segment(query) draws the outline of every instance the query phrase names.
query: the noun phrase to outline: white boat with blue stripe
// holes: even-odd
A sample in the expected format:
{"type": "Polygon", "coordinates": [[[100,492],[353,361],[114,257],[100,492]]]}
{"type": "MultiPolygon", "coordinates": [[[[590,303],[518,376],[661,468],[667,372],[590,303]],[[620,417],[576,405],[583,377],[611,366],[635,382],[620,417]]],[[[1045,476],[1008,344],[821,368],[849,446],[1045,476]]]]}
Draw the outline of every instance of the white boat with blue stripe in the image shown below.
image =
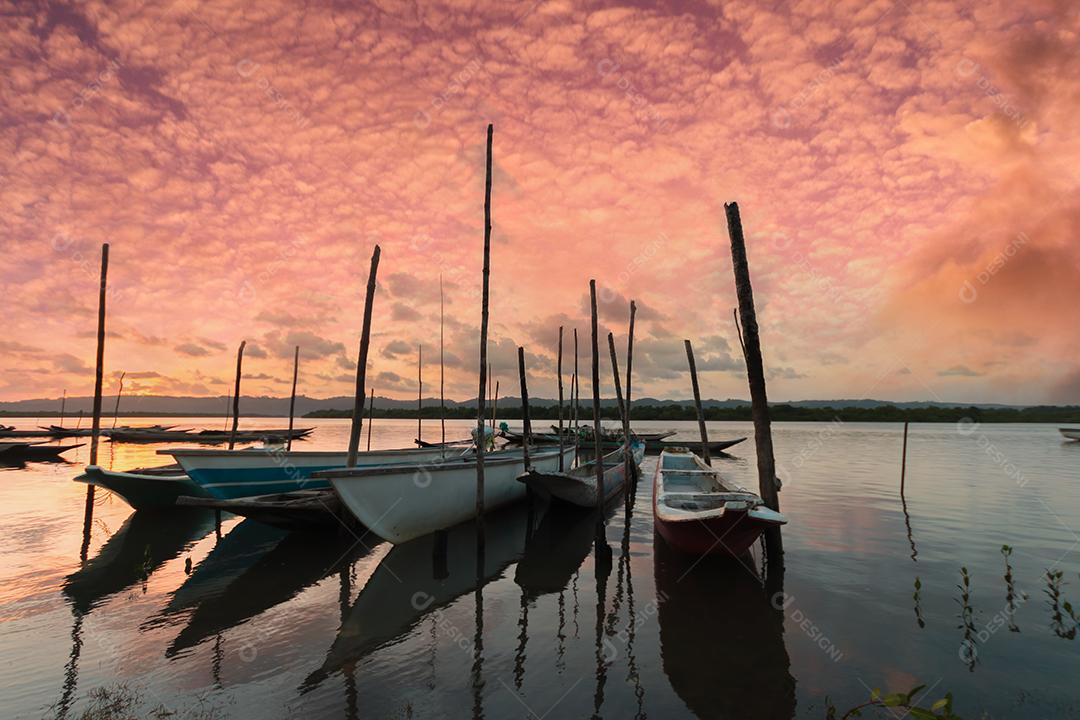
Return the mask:
{"type": "MultiPolygon", "coordinates": [[[[193,481],[211,496],[221,499],[231,499],[331,487],[328,479],[310,477],[313,472],[345,468],[348,453],[335,451],[285,451],[280,445],[234,450],[224,450],[180,448],[159,450],[159,454],[171,455],[193,481]]],[[[357,458],[357,468],[393,465],[427,464],[472,455],[474,450],[458,447],[432,447],[359,452],[357,458]]]]}

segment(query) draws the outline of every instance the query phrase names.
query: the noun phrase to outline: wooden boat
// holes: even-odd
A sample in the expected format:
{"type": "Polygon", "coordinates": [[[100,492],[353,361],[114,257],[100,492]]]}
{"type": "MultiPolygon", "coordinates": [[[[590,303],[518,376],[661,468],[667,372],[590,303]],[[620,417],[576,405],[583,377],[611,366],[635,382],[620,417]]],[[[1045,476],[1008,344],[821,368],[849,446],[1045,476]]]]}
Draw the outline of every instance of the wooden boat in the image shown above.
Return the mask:
{"type": "MultiPolygon", "coordinates": [[[[117,428],[107,432],[111,440],[115,442],[138,443],[171,442],[191,442],[201,444],[224,444],[234,438],[239,442],[254,442],[258,441],[283,443],[289,438],[290,432],[286,429],[247,430],[238,432],[234,435],[228,431],[206,430],[196,431],[186,430],[123,429],[117,428]]],[[[305,438],[314,428],[293,429],[291,435],[294,440],[305,438]]]]}
{"type": "Polygon", "coordinates": [[[62,445],[48,445],[44,441],[34,443],[24,442],[20,443],[14,442],[0,442],[0,453],[7,458],[15,458],[33,460],[41,460],[58,459],[61,453],[83,446],[85,443],[62,445]]]}
{"type": "Polygon", "coordinates": [[[1059,428],[1059,432],[1067,439],[1076,441],[1080,441],[1080,428],[1059,428]]]}
{"type": "MultiPolygon", "coordinates": [[[[681,440],[673,441],[664,440],[656,443],[656,452],[661,452],[665,449],[679,447],[687,449],[696,454],[701,454],[703,445],[701,441],[685,441],[681,440]]],[[[731,440],[710,441],[708,444],[710,454],[720,453],[725,451],[731,447],[743,442],[747,439],[743,437],[731,440]]]]}
{"type": "MultiPolygon", "coordinates": [[[[279,447],[257,447],[234,451],[220,450],[174,448],[159,450],[159,454],[171,455],[193,481],[205,491],[204,495],[224,499],[230,499],[277,494],[299,490],[329,488],[331,483],[325,479],[311,477],[316,471],[345,468],[348,453],[336,451],[286,451],[279,447]]],[[[439,462],[445,459],[456,458],[469,451],[458,448],[409,448],[405,449],[371,451],[358,453],[356,466],[402,465],[439,462]]]]}
{"type": "MultiPolygon", "coordinates": [[[[666,430],[668,431],[650,432],[642,433],[632,431],[632,435],[646,442],[663,440],[676,434],[677,430],[666,430]]],[[[622,434],[621,429],[610,429],[602,428],[601,433],[602,440],[607,441],[607,440],[621,442],[622,434]]],[[[590,441],[593,436],[593,427],[581,426],[579,431],[579,435],[583,440],[590,441]]],[[[575,432],[569,427],[564,427],[563,434],[568,437],[573,438],[575,432]]],[[[557,425],[552,425],[551,428],[554,435],[558,437],[559,429],[557,425]]]]}
{"type": "MultiPolygon", "coordinates": [[[[88,437],[92,435],[92,427],[73,428],[56,425],[40,426],[51,437],[88,437]]],[[[115,432],[142,431],[152,432],[157,431],[169,431],[176,427],[175,425],[164,425],[157,424],[148,426],[122,426],[114,428],[100,428],[99,435],[108,437],[115,432]]]]}
{"type": "Polygon", "coordinates": [[[419,439],[414,439],[414,443],[419,447],[423,448],[438,447],[448,447],[465,446],[470,444],[474,441],[470,438],[454,440],[443,442],[430,442],[419,439]]]}
{"type": "Polygon", "coordinates": [[[766,507],[759,496],[722,478],[718,472],[704,463],[700,458],[687,450],[667,449],[661,455],[654,481],[653,505],[656,528],[666,541],[683,552],[698,555],[714,553],[739,556],[745,553],[767,527],[787,523],[785,516],[766,507]]]}
{"type": "Polygon", "coordinates": [[[547,594],[559,593],[570,586],[572,578],[592,549],[596,535],[596,525],[605,517],[610,517],[618,504],[608,504],[603,517],[596,508],[584,509],[564,504],[552,504],[543,517],[538,527],[526,544],[525,552],[515,569],[514,580],[530,601],[547,594]]]}
{"type": "Polygon", "coordinates": [[[119,496],[137,510],[157,510],[174,508],[178,497],[185,496],[208,496],[207,492],[187,476],[179,465],[171,465],[122,471],[106,470],[98,466],[90,465],[76,480],[105,488],[119,496]]]}
{"type": "Polygon", "coordinates": [[[43,430],[18,430],[11,426],[7,426],[3,429],[0,429],[0,438],[14,439],[25,438],[45,438],[50,437],[50,433],[43,430]]]}
{"type": "Polygon", "coordinates": [[[266,524],[289,530],[341,525],[343,508],[339,499],[330,487],[316,490],[299,490],[283,493],[225,500],[216,498],[194,497],[179,497],[175,504],[182,506],[221,510],[266,524]]]}
{"type": "MultiPolygon", "coordinates": [[[[367,527],[381,537],[395,544],[403,543],[435,531],[451,527],[475,517],[476,487],[476,458],[471,456],[436,463],[332,470],[317,473],[313,476],[329,480],[348,510],[367,527]]],[[[524,471],[523,453],[519,450],[503,450],[485,455],[484,505],[487,511],[526,497],[526,486],[515,479],[524,471]]],[[[554,471],[559,465],[559,449],[543,449],[531,454],[532,466],[542,472],[554,471]]],[[[563,450],[564,463],[568,463],[574,452],[573,446],[563,450]]]]}
{"type": "MultiPolygon", "coordinates": [[[[518,479],[543,496],[582,507],[593,507],[597,506],[596,461],[590,460],[571,470],[563,472],[553,471],[541,472],[534,468],[522,474],[518,479]]],[[[620,448],[603,456],[605,504],[624,490],[626,478],[625,447],[620,448]]],[[[644,441],[634,440],[631,447],[632,461],[636,467],[644,457],[644,441]]]]}

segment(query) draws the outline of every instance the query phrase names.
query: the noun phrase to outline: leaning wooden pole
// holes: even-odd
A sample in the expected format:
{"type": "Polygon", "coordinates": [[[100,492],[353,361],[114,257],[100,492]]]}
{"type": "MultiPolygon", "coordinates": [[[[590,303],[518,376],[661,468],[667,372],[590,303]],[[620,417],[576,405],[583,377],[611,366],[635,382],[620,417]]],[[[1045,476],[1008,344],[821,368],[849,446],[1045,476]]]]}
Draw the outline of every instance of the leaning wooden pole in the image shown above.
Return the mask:
{"type": "MultiPolygon", "coordinates": [[[[733,267],[745,348],[745,354],[751,398],[759,481],[759,492],[766,505],[773,510],[779,511],[778,490],[762,355],[744,237],[737,203],[733,202],[725,205],[731,247],[733,267]]],[[[770,563],[782,563],[783,545],[779,526],[774,526],[765,531],[766,549],[770,563]]]]}
{"type": "Polygon", "coordinates": [[[286,451],[291,451],[291,447],[293,439],[296,393],[298,377],[299,345],[294,347],[294,369],[290,399],[288,433],[286,447],[286,451]]]}
{"type": "MultiPolygon", "coordinates": [[[[477,447],[477,476],[475,510],[477,518],[482,518],[484,510],[484,489],[485,419],[484,397],[487,378],[487,350],[489,303],[491,216],[492,154],[493,125],[489,124],[487,129],[484,216],[484,232],[479,363],[479,375],[477,433],[476,443],[477,447]]],[[[483,542],[483,532],[478,534],[478,552],[482,552],[483,542]]]]}
{"type": "Polygon", "coordinates": [[[498,403],[500,386],[498,380],[496,380],[491,414],[491,428],[494,434],[496,425],[497,407],[498,403]]]}
{"type": "Polygon", "coordinates": [[[691,379],[695,407],[702,447],[702,458],[706,464],[711,465],[708,436],[705,421],[704,412],[702,406],[695,360],[690,339],[684,340],[691,379]]]}
{"type": "Polygon", "coordinates": [[[351,429],[347,460],[347,467],[355,468],[363,422],[364,396],[366,386],[366,375],[372,314],[378,266],[381,252],[380,246],[376,244],[372,255],[366,292],[362,331],[360,342],[351,429]]]}
{"type": "Polygon", "coordinates": [[[564,432],[564,414],[563,410],[564,396],[562,369],[563,341],[563,334],[564,328],[560,325],[558,336],[557,363],[558,391],[558,423],[559,445],[559,472],[565,472],[563,453],[565,445],[564,432]]]}
{"type": "Polygon", "coordinates": [[[238,349],[233,400],[232,425],[228,445],[228,450],[233,450],[238,429],[239,405],[243,355],[247,340],[243,340],[238,349]]]}
{"type": "Polygon", "coordinates": [[[443,283],[442,277],[440,274],[440,414],[441,436],[441,443],[445,445],[446,441],[445,424],[446,415],[445,398],[445,374],[444,351],[444,306],[443,283]]]}
{"type": "Polygon", "coordinates": [[[523,454],[525,470],[527,471],[531,470],[530,449],[530,444],[532,440],[532,432],[528,394],[524,353],[524,348],[519,346],[518,351],[519,379],[522,407],[523,431],[523,454]]]}
{"type": "Polygon", "coordinates": [[[418,345],[418,405],[417,428],[417,440],[422,440],[422,411],[423,407],[422,400],[423,387],[422,372],[423,361],[422,360],[422,345],[418,345]]]}
{"type": "Polygon", "coordinates": [[[623,397],[616,350],[613,333],[608,332],[608,341],[613,377],[616,392],[616,396],[623,432],[624,484],[629,482],[632,460],[630,434],[630,424],[628,412],[623,397]]]}
{"type": "MultiPolygon", "coordinates": [[[[632,376],[633,346],[635,325],[636,308],[636,304],[632,299],[630,303],[629,328],[628,332],[627,355],[626,384],[626,410],[628,425],[632,415],[632,396],[631,398],[632,376]]],[[[633,464],[629,471],[633,474],[627,474],[627,482],[632,478],[636,481],[638,473],[638,468],[636,464],[633,464]]]]}
{"type": "MultiPolygon", "coordinates": [[[[604,480],[604,469],[602,459],[602,447],[600,409],[598,332],[598,318],[595,280],[591,278],[590,283],[591,317],[592,378],[593,404],[593,419],[595,462],[597,485],[597,506],[602,509],[605,497],[604,480]]],[[[602,515],[599,522],[603,522],[602,515]]]]}
{"type": "MultiPolygon", "coordinates": [[[[98,448],[100,433],[100,422],[102,398],[103,373],[107,287],[107,276],[109,252],[109,244],[105,242],[102,246],[99,294],[95,376],[95,391],[93,403],[93,411],[89,465],[97,465],[98,448]]],[[[86,504],[87,514],[91,513],[94,494],[94,485],[88,484],[86,504]]]]}
{"type": "Polygon", "coordinates": [[[123,382],[126,372],[122,371],[121,375],[119,379],[117,395],[114,410],[114,416],[112,426],[114,429],[117,424],[119,406],[123,388],[123,382]]]}

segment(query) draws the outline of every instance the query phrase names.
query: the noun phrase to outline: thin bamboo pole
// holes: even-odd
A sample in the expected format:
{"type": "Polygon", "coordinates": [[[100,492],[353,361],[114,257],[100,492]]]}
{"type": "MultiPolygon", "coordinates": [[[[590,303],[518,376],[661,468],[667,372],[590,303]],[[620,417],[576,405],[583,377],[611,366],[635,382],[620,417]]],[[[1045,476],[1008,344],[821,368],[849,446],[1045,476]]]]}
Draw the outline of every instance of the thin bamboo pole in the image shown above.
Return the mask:
{"type": "Polygon", "coordinates": [[[574,330],[574,372],[573,376],[574,382],[574,387],[572,391],[573,399],[573,407],[572,411],[573,417],[573,425],[575,437],[575,446],[577,449],[578,443],[577,437],[579,433],[580,412],[579,408],[580,396],[579,352],[578,343],[578,332],[576,327],[574,330]]]}
{"type": "Polygon", "coordinates": [[[227,391],[226,404],[226,411],[224,423],[223,428],[223,432],[228,432],[229,422],[231,418],[231,389],[227,391]]]}
{"type": "Polygon", "coordinates": [[[608,342],[617,402],[624,435],[623,451],[624,461],[624,486],[629,480],[630,476],[629,471],[632,461],[630,439],[630,423],[622,392],[618,362],[613,334],[608,332],[608,342]]]}
{"type": "Polygon", "coordinates": [[[63,391],[63,393],[60,414],[59,427],[63,427],[65,415],[66,399],[66,387],[63,391]]]}
{"type": "MultiPolygon", "coordinates": [[[[760,495],[769,508],[779,511],[778,491],[763,362],[744,237],[737,203],[733,202],[725,205],[728,226],[739,311],[742,327],[754,425],[760,495]]],[[[779,526],[774,526],[764,532],[769,564],[783,564],[783,545],[779,526]]]]}
{"type": "Polygon", "coordinates": [[[422,394],[423,390],[422,369],[423,364],[422,357],[422,345],[418,345],[418,405],[417,428],[417,440],[422,440],[422,394]]]}
{"type": "Polygon", "coordinates": [[[286,447],[286,451],[291,451],[293,436],[295,409],[296,391],[298,378],[299,344],[294,349],[294,369],[289,408],[289,418],[288,433],[286,447]]]}
{"type": "Polygon", "coordinates": [[[233,451],[235,443],[235,439],[238,429],[239,404],[243,354],[246,344],[246,340],[242,340],[238,350],[237,358],[235,382],[233,397],[233,409],[232,426],[228,445],[228,449],[233,451]]]}
{"type": "MultiPolygon", "coordinates": [[[[475,509],[477,518],[482,520],[484,509],[484,485],[485,421],[484,394],[487,377],[487,347],[488,333],[491,221],[492,150],[493,132],[493,125],[489,124],[487,130],[487,142],[484,209],[484,235],[482,281],[481,322],[479,360],[479,379],[477,429],[477,479],[475,509]]],[[[484,535],[481,531],[478,535],[478,553],[483,553],[484,535]]]]}
{"type": "Polygon", "coordinates": [[[708,443],[708,437],[701,400],[695,360],[690,339],[684,340],[686,353],[691,377],[695,408],[696,412],[702,446],[702,458],[706,464],[711,465],[711,460],[708,443]]]}
{"type": "Polygon", "coordinates": [[[562,364],[563,344],[563,326],[559,326],[558,336],[557,365],[558,389],[558,423],[559,445],[559,472],[565,472],[563,453],[565,445],[564,435],[563,390],[562,364]]]}
{"type": "MultiPolygon", "coordinates": [[[[107,278],[109,251],[109,244],[105,242],[102,246],[100,277],[96,356],[95,375],[95,392],[94,396],[89,465],[97,465],[98,448],[100,432],[105,334],[106,303],[107,295],[107,278]]],[[[88,541],[89,525],[92,521],[94,494],[94,484],[88,484],[85,504],[84,521],[84,532],[88,541]]]]}
{"type": "Polygon", "coordinates": [[[524,351],[524,347],[518,347],[518,354],[519,376],[522,407],[523,429],[523,452],[525,471],[531,470],[530,449],[530,445],[532,438],[532,433],[527,384],[524,351]]]}
{"type": "MultiPolygon", "coordinates": [[[[592,376],[594,441],[596,477],[597,481],[597,507],[603,507],[605,497],[604,480],[604,471],[602,459],[602,447],[600,409],[598,332],[598,318],[595,279],[590,279],[591,320],[592,376]]],[[[599,521],[600,525],[604,522],[601,514],[599,521]]]]}
{"type": "Polygon", "coordinates": [[[363,422],[364,395],[366,384],[366,376],[370,338],[370,332],[377,273],[381,250],[380,245],[375,245],[372,255],[366,292],[362,331],[360,342],[356,381],[354,395],[354,403],[347,461],[347,467],[355,468],[363,422]]]}
{"type": "Polygon", "coordinates": [[[371,444],[373,421],[373,407],[375,396],[375,391],[373,386],[370,391],[368,417],[367,438],[366,451],[371,451],[371,444]]]}
{"type": "Polygon", "coordinates": [[[114,416],[112,425],[112,429],[116,427],[117,423],[119,406],[123,388],[123,382],[126,372],[122,371],[119,381],[118,389],[114,409],[114,416]]]}
{"type": "Polygon", "coordinates": [[[446,417],[445,396],[445,375],[444,352],[444,300],[442,275],[440,275],[440,414],[441,436],[441,443],[445,445],[446,439],[446,430],[445,421],[446,417]]]}
{"type": "Polygon", "coordinates": [[[903,431],[902,465],[901,470],[901,479],[900,488],[901,496],[904,495],[905,488],[906,466],[906,452],[908,437],[908,429],[909,423],[905,420],[903,431]]]}
{"type": "MultiPolygon", "coordinates": [[[[632,417],[632,374],[633,346],[635,326],[636,304],[632,299],[630,305],[629,328],[628,333],[627,356],[626,385],[626,409],[628,424],[632,417]]],[[[627,469],[631,471],[627,474],[628,482],[632,474],[633,479],[636,481],[638,473],[638,468],[636,464],[631,463],[632,467],[627,469]]]]}
{"type": "Polygon", "coordinates": [[[500,385],[498,380],[496,380],[493,401],[491,417],[491,427],[494,432],[496,425],[497,407],[499,396],[500,385]]]}

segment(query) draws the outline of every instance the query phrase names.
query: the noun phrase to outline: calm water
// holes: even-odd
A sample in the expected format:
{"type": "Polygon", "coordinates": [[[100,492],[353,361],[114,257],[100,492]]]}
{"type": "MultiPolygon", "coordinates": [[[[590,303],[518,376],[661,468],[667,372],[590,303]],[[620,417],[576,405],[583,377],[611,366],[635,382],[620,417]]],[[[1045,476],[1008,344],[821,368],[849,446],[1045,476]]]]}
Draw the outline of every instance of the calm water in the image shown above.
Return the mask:
{"type": "MultiPolygon", "coordinates": [[[[695,562],[671,553],[653,534],[649,482],[641,484],[628,517],[621,506],[608,516],[605,545],[595,543],[591,515],[521,507],[489,517],[485,561],[478,565],[471,525],[448,532],[445,558],[427,537],[393,549],[369,535],[286,533],[226,516],[217,535],[212,515],[135,516],[121,500],[99,492],[85,561],[81,561],[85,486],[71,481],[88,457],[85,447],[67,454],[70,462],[0,468],[0,717],[77,716],[92,689],[126,682],[153,703],[184,711],[199,703],[229,717],[588,717],[821,718],[826,696],[845,708],[863,701],[873,687],[902,691],[926,683],[935,698],[950,690],[964,718],[1080,718],[1080,652],[1073,620],[1054,617],[1043,576],[1047,568],[1064,571],[1063,597],[1080,606],[1080,443],[1063,443],[1054,426],[912,426],[909,440],[905,513],[899,492],[901,429],[891,424],[791,423],[773,427],[784,489],[786,572],[763,586],[757,566],[710,560],[695,562]],[[959,586],[961,566],[969,569],[972,618],[965,642],[959,586]],[[1013,546],[1014,613],[1009,611],[1002,544],[1013,546]]],[[[163,462],[153,446],[103,445],[102,464],[120,469],[163,462]]],[[[372,447],[405,447],[415,435],[415,421],[375,421],[372,447]]],[[[717,463],[735,481],[757,488],[750,440],[717,463]]],[[[348,424],[339,420],[315,420],[318,430],[302,449],[344,448],[348,424]]],[[[748,423],[711,423],[710,434],[719,438],[753,434],[748,423]]],[[[693,439],[691,423],[640,423],[642,430],[672,428],[693,439]]],[[[468,422],[448,422],[450,437],[464,436],[468,422]]],[[[248,427],[281,426],[280,418],[245,422],[248,427]]],[[[656,460],[648,457],[642,475],[650,481],[656,460]]],[[[217,428],[221,419],[184,422],[217,428]]],[[[437,422],[424,429],[435,440],[437,422]]]]}

